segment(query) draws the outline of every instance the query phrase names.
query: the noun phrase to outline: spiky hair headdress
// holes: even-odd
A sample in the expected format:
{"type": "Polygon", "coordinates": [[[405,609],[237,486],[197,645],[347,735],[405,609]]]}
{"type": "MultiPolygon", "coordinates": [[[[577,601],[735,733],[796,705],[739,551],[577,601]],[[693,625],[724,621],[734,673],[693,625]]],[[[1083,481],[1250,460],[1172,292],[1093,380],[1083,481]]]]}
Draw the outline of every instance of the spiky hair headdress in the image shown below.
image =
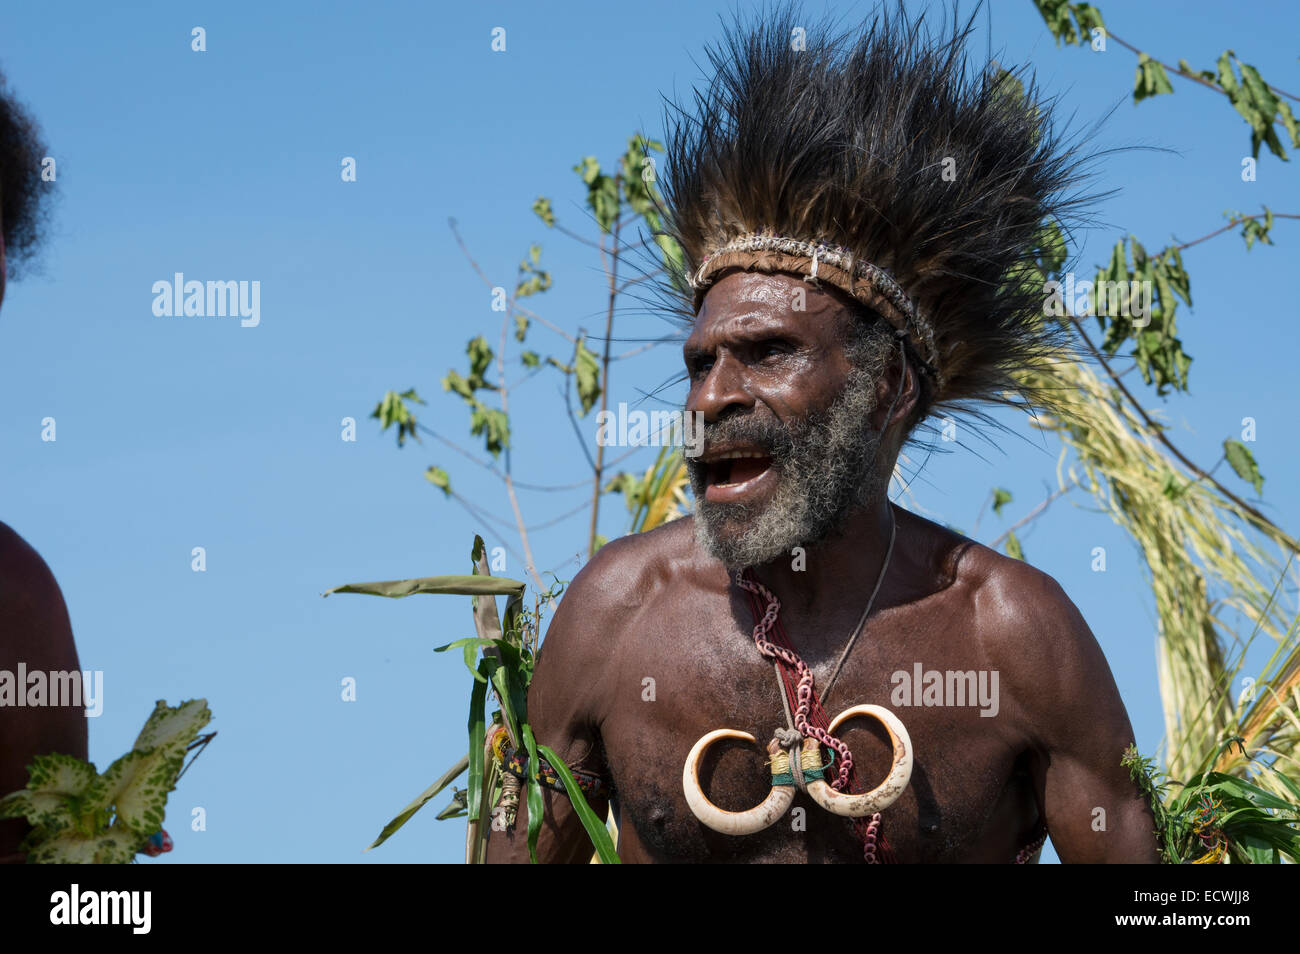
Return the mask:
{"type": "Polygon", "coordinates": [[[715,277],[730,267],[789,273],[836,285],[905,334],[914,358],[927,370],[926,406],[967,410],[969,401],[1001,401],[1016,386],[1010,374],[1057,350],[1060,329],[1043,319],[1043,285],[1023,281],[1022,269],[1034,259],[1044,222],[1059,222],[1080,200],[1062,194],[1078,177],[1074,150],[1062,149],[1046,122],[1048,110],[1012,73],[967,66],[965,45],[971,21],[936,38],[900,10],[883,12],[867,26],[844,34],[805,20],[787,5],[746,25],[737,20],[708,55],[715,76],[693,96],[693,108],[670,105],[666,167],[660,183],[666,202],[665,231],[679,244],[683,259],[676,289],[693,317],[715,277]]]}

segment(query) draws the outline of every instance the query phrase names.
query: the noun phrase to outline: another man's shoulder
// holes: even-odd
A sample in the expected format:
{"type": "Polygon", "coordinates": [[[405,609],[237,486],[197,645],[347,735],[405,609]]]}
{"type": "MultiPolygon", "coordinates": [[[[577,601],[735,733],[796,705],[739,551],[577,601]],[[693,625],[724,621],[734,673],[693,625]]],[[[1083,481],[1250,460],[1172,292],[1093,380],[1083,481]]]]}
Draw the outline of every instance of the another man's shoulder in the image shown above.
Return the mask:
{"type": "Polygon", "coordinates": [[[20,640],[25,642],[67,627],[67,614],[62,595],[49,567],[33,547],[8,525],[0,521],[0,631],[6,632],[6,641],[20,640]]]}
{"type": "MultiPolygon", "coordinates": [[[[12,673],[22,665],[29,671],[74,671],[80,668],[66,607],[55,577],[39,554],[11,528],[0,522],[0,670],[12,673]]],[[[36,755],[54,752],[65,753],[84,760],[87,756],[87,727],[82,708],[71,706],[5,706],[0,711],[0,796],[21,788],[28,782],[26,767],[36,755]]],[[[22,861],[24,856],[17,848],[27,832],[27,823],[21,819],[0,820],[0,863],[22,861]]]]}

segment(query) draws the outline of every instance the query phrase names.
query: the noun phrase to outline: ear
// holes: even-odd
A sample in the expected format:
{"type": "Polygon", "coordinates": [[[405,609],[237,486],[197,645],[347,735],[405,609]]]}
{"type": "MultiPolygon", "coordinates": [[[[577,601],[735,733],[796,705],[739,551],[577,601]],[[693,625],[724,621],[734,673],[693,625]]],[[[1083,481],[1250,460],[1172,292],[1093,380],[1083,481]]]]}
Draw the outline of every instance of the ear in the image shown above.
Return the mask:
{"type": "MultiPolygon", "coordinates": [[[[876,387],[877,406],[870,415],[870,422],[873,429],[879,432],[889,428],[900,428],[912,413],[920,399],[920,383],[916,369],[908,357],[904,347],[897,346],[894,355],[876,387]]],[[[897,442],[901,445],[902,437],[900,432],[897,442]]]]}

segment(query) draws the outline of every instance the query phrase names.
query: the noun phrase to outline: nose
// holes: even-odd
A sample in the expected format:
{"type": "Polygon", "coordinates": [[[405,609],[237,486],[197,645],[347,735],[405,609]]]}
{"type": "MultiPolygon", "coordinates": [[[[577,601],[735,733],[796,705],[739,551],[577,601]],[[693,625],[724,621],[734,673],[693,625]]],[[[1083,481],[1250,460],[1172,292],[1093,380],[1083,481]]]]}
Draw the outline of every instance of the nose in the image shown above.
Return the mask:
{"type": "Polygon", "coordinates": [[[695,386],[688,397],[686,411],[702,413],[706,422],[716,421],[736,409],[753,409],[754,399],[747,389],[744,365],[733,355],[723,349],[718,354],[703,381],[695,386]]]}

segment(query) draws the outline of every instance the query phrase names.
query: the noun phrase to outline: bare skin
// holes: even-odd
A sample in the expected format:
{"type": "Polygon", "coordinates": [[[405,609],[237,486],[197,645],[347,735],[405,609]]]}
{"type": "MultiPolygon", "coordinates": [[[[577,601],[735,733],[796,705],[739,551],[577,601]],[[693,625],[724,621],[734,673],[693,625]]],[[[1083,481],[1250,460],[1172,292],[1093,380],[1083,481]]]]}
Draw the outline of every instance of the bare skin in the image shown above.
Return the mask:
{"type": "MultiPolygon", "coordinates": [[[[16,673],[20,662],[30,671],[71,671],[80,669],[67,610],[57,583],[43,560],[15,531],[0,522],[0,669],[16,673]]],[[[4,706],[0,708],[0,795],[26,787],[28,779],[26,767],[38,754],[63,753],[87,760],[87,720],[81,707],[26,707],[4,706]]],[[[0,820],[0,863],[20,863],[26,859],[18,847],[30,828],[23,819],[0,820]]]]}
{"type": "MultiPolygon", "coordinates": [[[[1108,666],[1080,613],[1050,576],[895,507],[898,530],[892,560],[866,627],[825,704],[829,716],[858,703],[882,704],[903,719],[916,759],[909,787],[884,814],[884,830],[900,862],[1010,862],[1044,821],[1064,862],[1157,862],[1152,816],[1119,760],[1134,735],[1108,666]],[[999,672],[998,714],[982,717],[979,706],[902,707],[891,703],[891,673],[924,669],[999,672]]],[[[690,517],[607,544],[574,579],[550,626],[528,698],[535,735],[574,766],[603,774],[615,784],[620,856],[625,862],[861,862],[863,850],[850,825],[797,794],[794,814],[755,835],[731,837],[704,828],[687,808],[681,787],[682,764],[698,737],[723,726],[751,733],[760,744],[727,741],[714,746],[700,768],[704,792],[721,808],[740,811],[761,802],[769,785],[762,746],[785,720],[774,671],[753,645],[750,607],[722,564],[699,549],[690,517]]],[[[839,291],[807,288],[807,311],[790,311],[793,276],[730,272],[711,288],[684,349],[691,387],[686,406],[711,421],[732,414],[770,415],[784,422],[828,406],[851,369],[842,349],[846,323],[855,319],[839,291]]],[[[808,545],[804,570],[781,558],[755,571],[782,602],[781,617],[792,642],[823,687],[880,573],[889,532],[891,504],[882,500],[849,518],[840,537],[808,545]]],[[[891,470],[920,387],[910,366],[898,360],[880,383],[872,429],[888,428],[877,465],[891,470]]],[[[565,796],[545,791],[546,815],[537,850],[542,861],[587,861],[591,845],[565,796]]],[[[873,788],[891,764],[888,740],[878,723],[855,718],[838,733],[853,753],[862,781],[873,788]]],[[[489,861],[527,861],[525,804],[512,831],[490,835],[489,861]]],[[[777,483],[771,474],[744,485],[745,499],[761,502],[777,483]]]]}
{"type": "MultiPolygon", "coordinates": [[[[66,606],[54,577],[38,553],[12,529],[0,521],[0,669],[16,674],[21,661],[29,671],[68,671],[80,669],[66,606]]],[[[0,796],[25,787],[28,781],[27,767],[36,755],[57,752],[87,760],[87,726],[83,709],[66,707],[0,707],[0,796]]],[[[0,819],[0,863],[24,863],[26,855],[18,849],[30,828],[24,819],[0,819]]],[[[4,241],[0,236],[0,304],[4,300],[5,281],[4,241]]]]}

